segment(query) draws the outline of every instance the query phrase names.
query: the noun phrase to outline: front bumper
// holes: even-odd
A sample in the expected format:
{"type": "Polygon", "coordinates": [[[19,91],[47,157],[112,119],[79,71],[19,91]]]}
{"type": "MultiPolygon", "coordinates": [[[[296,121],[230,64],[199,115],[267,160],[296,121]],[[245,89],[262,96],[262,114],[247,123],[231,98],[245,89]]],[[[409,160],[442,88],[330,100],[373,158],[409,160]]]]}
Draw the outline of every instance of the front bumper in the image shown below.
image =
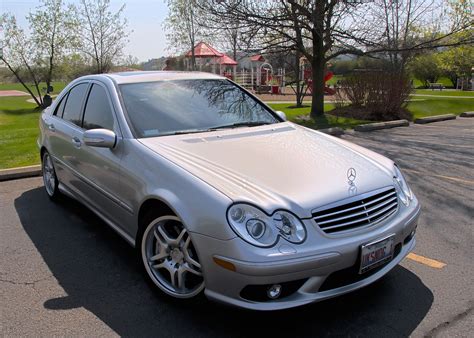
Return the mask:
{"type": "Polygon", "coordinates": [[[383,276],[398,264],[414,247],[416,242],[415,237],[411,235],[416,228],[420,210],[419,203],[415,199],[410,207],[376,226],[372,229],[348,236],[332,237],[325,238],[309,220],[305,220],[307,229],[315,232],[304,245],[292,247],[282,243],[271,250],[256,248],[247,244],[238,238],[227,241],[219,241],[203,235],[193,234],[193,241],[198,249],[206,284],[205,296],[213,300],[253,310],[276,310],[294,307],[330,298],[350,292],[370,284],[383,276]],[[362,275],[357,274],[361,245],[388,235],[395,235],[395,253],[393,259],[381,267],[362,275]],[[275,300],[267,299],[257,300],[248,298],[243,291],[247,286],[262,286],[274,284],[290,285],[294,288],[291,293],[275,300]],[[344,283],[332,283],[330,276],[347,272],[348,278],[343,277],[344,283]],[[234,267],[232,271],[216,264],[215,259],[230,263],[234,267]]]}

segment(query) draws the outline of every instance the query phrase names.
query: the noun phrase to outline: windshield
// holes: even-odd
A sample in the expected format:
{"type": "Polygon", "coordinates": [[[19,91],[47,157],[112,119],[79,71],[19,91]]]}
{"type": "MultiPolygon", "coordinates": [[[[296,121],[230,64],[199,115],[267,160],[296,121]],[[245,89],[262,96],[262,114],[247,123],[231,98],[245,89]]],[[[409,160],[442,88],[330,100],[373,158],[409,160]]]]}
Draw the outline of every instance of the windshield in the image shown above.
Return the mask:
{"type": "Polygon", "coordinates": [[[198,79],[196,80],[179,80],[124,84],[120,85],[120,89],[129,120],[138,138],[150,137],[215,130],[222,128],[231,128],[243,126],[253,126],[280,122],[269,110],[233,83],[227,80],[213,79],[198,79]]]}

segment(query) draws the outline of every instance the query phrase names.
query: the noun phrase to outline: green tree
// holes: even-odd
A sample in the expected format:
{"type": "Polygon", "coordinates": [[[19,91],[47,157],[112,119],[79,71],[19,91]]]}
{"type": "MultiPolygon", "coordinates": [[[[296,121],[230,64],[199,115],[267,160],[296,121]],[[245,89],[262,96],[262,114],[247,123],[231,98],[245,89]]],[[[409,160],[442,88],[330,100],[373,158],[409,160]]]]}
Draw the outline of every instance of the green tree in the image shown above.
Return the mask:
{"type": "MultiPolygon", "coordinates": [[[[472,73],[472,68],[474,65],[474,45],[466,45],[464,46],[454,47],[440,53],[438,57],[442,71],[449,77],[453,84],[456,86],[458,78],[470,78],[472,73]]],[[[462,86],[464,90],[464,83],[462,86]]]]}
{"type": "Polygon", "coordinates": [[[441,70],[439,59],[436,54],[428,53],[419,56],[411,60],[409,64],[409,69],[412,75],[423,83],[424,87],[428,87],[430,82],[432,83],[437,81],[442,74],[442,68],[441,70]]]}
{"type": "Polygon", "coordinates": [[[198,41],[206,38],[209,40],[210,36],[201,20],[204,20],[205,16],[202,11],[197,5],[197,0],[167,0],[168,8],[169,10],[168,15],[164,23],[164,27],[167,32],[166,36],[170,46],[179,52],[183,52],[191,50],[191,69],[195,71],[196,65],[196,60],[194,52],[194,47],[198,41]]]}
{"type": "Polygon", "coordinates": [[[55,68],[55,79],[69,82],[74,79],[81,76],[93,73],[95,71],[95,67],[91,66],[89,61],[82,53],[72,52],[62,57],[60,61],[55,68]]]}
{"type": "Polygon", "coordinates": [[[31,52],[30,48],[34,43],[30,36],[27,35],[24,30],[17,25],[17,22],[15,16],[5,14],[0,17],[0,26],[2,26],[4,31],[4,38],[2,52],[0,59],[31,96],[35,102],[39,107],[43,107],[43,100],[41,96],[40,85],[40,79],[38,75],[38,72],[35,67],[36,63],[35,57],[31,52]],[[30,89],[26,82],[26,77],[32,80],[34,89],[30,89]]]}
{"type": "Polygon", "coordinates": [[[43,79],[46,84],[46,94],[48,94],[57,64],[64,55],[74,47],[77,40],[73,32],[73,28],[77,25],[77,21],[66,6],[62,0],[42,0],[40,5],[35,11],[28,14],[27,18],[30,25],[32,45],[29,46],[33,52],[38,68],[43,69],[43,79]]]}
{"type": "Polygon", "coordinates": [[[77,28],[76,35],[80,39],[79,50],[92,60],[95,66],[95,72],[100,73],[108,72],[114,63],[121,57],[130,32],[128,28],[127,20],[122,16],[126,5],[122,5],[116,12],[112,12],[110,8],[110,0],[81,0],[79,6],[75,7],[75,11],[79,21],[77,28]]]}
{"type": "Polygon", "coordinates": [[[392,71],[397,70],[402,71],[410,56],[424,50],[446,46],[446,38],[466,27],[463,21],[450,25],[449,18],[443,16],[442,6],[436,1],[416,0],[387,0],[365,1],[339,0],[202,0],[196,0],[201,8],[224,27],[233,22],[239,22],[253,38],[250,48],[264,52],[271,52],[289,50],[296,50],[309,61],[312,69],[312,101],[311,116],[316,119],[324,114],[324,78],[327,63],[340,55],[348,54],[359,55],[369,55],[390,60],[392,71]],[[420,27],[431,30],[437,34],[426,36],[417,32],[413,27],[420,27]]]}

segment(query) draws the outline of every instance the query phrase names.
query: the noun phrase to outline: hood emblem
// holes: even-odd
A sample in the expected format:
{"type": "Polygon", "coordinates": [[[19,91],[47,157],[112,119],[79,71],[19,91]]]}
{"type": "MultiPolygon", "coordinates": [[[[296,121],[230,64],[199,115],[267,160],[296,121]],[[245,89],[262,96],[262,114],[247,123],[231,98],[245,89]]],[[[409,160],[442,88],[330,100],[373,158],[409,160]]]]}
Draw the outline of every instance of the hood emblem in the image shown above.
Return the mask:
{"type": "Polygon", "coordinates": [[[349,168],[347,172],[348,184],[352,186],[354,185],[354,182],[356,178],[356,170],[353,168],[349,168]]]}

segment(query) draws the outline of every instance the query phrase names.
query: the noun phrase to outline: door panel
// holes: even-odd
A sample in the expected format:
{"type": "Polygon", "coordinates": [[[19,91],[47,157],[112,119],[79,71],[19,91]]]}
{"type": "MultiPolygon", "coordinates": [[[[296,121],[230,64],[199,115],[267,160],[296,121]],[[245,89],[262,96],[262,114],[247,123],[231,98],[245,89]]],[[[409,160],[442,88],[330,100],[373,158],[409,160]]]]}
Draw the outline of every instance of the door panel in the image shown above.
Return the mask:
{"type": "Polygon", "coordinates": [[[130,213],[124,205],[120,198],[119,175],[120,177],[122,151],[121,142],[121,136],[107,91],[104,87],[97,83],[93,83],[89,93],[85,106],[83,120],[83,129],[79,140],[83,141],[83,134],[86,129],[104,128],[114,131],[117,136],[117,142],[115,147],[111,149],[107,148],[94,147],[82,144],[78,153],[77,169],[85,184],[81,189],[83,193],[91,204],[120,227],[125,214],[130,213]]]}
{"type": "Polygon", "coordinates": [[[50,144],[50,152],[53,156],[56,170],[60,182],[66,185],[76,192],[78,184],[77,178],[74,174],[77,163],[78,150],[80,149],[80,145],[73,140],[80,140],[82,136],[81,126],[80,128],[82,111],[85,95],[90,83],[84,82],[73,87],[65,97],[58,107],[58,109],[50,119],[48,129],[50,144]]]}

